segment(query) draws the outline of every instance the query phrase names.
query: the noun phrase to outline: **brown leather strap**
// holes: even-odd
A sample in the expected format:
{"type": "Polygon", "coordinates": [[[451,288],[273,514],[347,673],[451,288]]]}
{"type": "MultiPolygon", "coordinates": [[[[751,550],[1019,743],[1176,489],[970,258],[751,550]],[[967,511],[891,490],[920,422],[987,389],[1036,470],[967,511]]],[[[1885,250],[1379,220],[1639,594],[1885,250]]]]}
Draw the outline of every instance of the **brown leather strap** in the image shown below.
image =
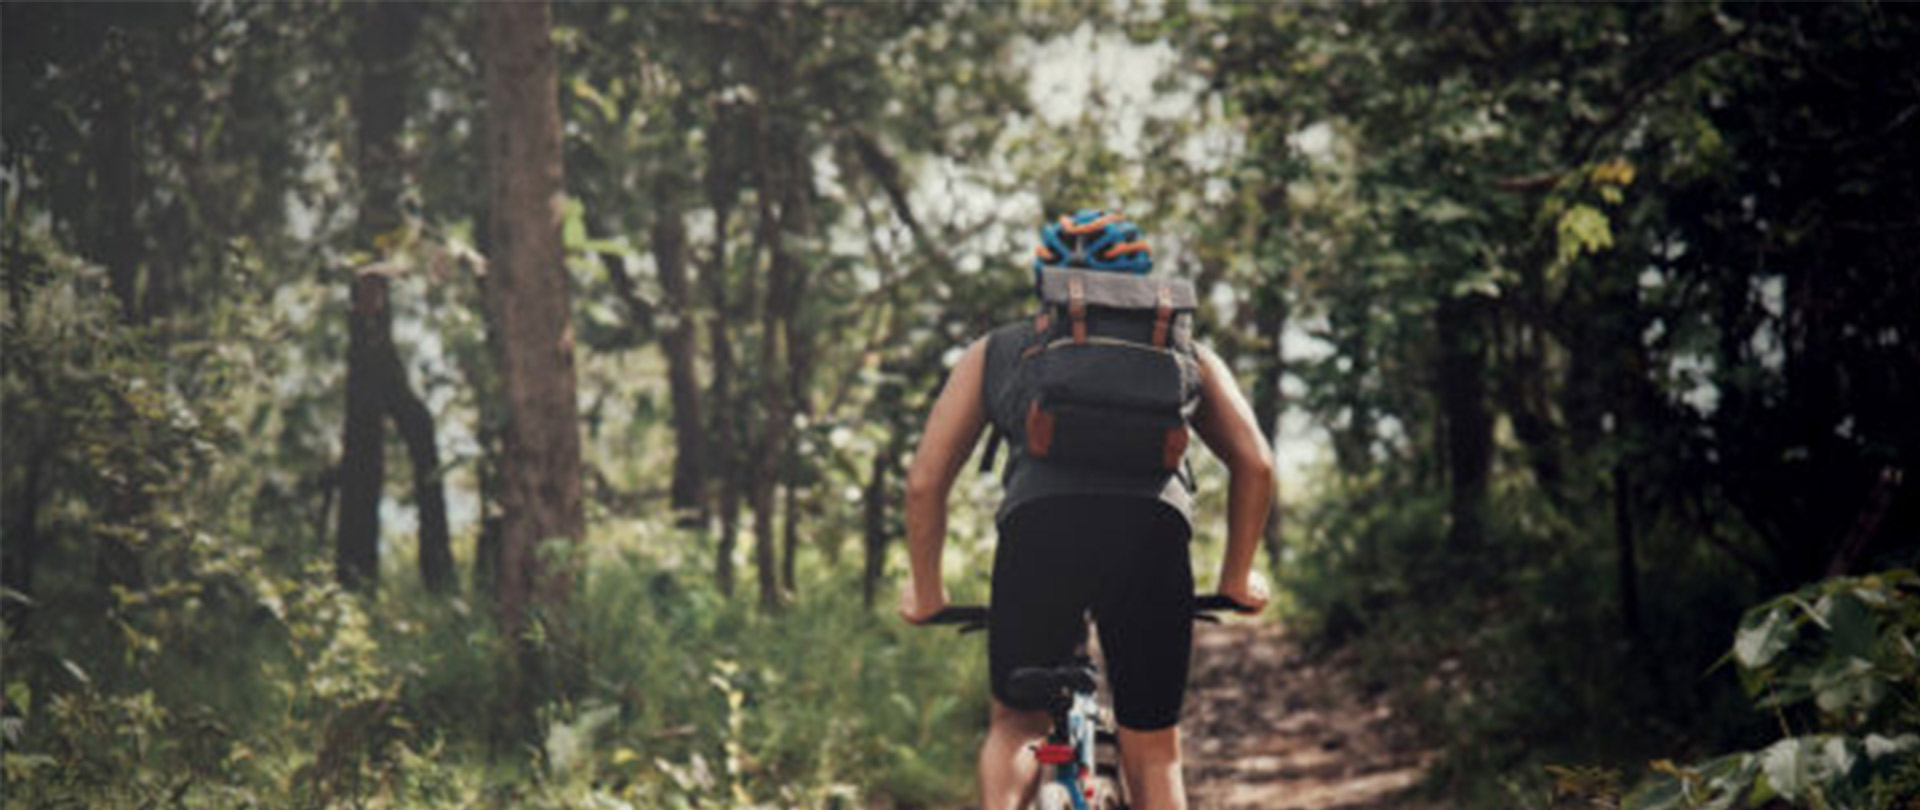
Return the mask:
{"type": "Polygon", "coordinates": [[[1169,428],[1164,436],[1162,466],[1169,472],[1177,471],[1186,451],[1189,441],[1188,428],[1184,424],[1176,427],[1169,428]]]}
{"type": "Polygon", "coordinates": [[[1156,317],[1152,334],[1152,344],[1156,347],[1166,347],[1171,322],[1172,312],[1171,291],[1166,285],[1160,285],[1157,291],[1156,317]]]}
{"type": "Polygon", "coordinates": [[[1085,291],[1083,281],[1077,277],[1069,280],[1069,314],[1072,324],[1072,332],[1074,343],[1085,343],[1087,339],[1085,291]]]}
{"type": "Polygon", "coordinates": [[[1054,416],[1051,412],[1041,409],[1038,399],[1031,401],[1026,418],[1026,442],[1028,455],[1037,458],[1045,458],[1049,455],[1054,436],[1054,416]]]}

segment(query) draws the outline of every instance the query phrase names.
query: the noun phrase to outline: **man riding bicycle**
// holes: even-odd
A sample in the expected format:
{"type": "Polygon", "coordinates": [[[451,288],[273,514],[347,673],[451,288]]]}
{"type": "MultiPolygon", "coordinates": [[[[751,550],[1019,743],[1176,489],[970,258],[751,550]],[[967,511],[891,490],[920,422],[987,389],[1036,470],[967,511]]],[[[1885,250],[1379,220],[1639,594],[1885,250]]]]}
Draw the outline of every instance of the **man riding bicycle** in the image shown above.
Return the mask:
{"type": "Polygon", "coordinates": [[[1015,669],[1066,663],[1085,634],[1083,615],[1093,615],[1105,660],[1128,793],[1142,810],[1186,808],[1177,728],[1191,650],[1194,594],[1188,545],[1192,532],[1192,474],[1180,474],[1188,425],[1229,469],[1228,543],[1217,590],[1251,612],[1264,608],[1269,597],[1251,567],[1275,488],[1271,450],[1230,370],[1213,352],[1189,340],[1192,288],[1183,281],[1152,278],[1152,256],[1136,225],[1114,212],[1082,211],[1042,228],[1033,268],[1043,315],[1000,327],[968,347],[935,402],[908,475],[906,512],[911,572],[898,611],[909,623],[922,624],[948,605],[940,566],[950,489],[985,427],[1010,440],[992,581],[988,654],[993,700],[989,731],[978,761],[983,810],[1013,810],[1031,799],[1040,769],[1029,749],[1049,731],[1049,714],[1008,694],[1007,679],[1015,669]]]}

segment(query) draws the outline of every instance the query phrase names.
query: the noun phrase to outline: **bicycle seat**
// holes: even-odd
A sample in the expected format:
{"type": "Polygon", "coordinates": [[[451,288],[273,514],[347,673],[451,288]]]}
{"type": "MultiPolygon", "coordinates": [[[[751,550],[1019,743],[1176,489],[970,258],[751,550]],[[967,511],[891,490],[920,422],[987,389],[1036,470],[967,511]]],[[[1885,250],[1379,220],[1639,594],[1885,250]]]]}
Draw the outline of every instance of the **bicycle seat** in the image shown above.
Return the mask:
{"type": "Polygon", "coordinates": [[[1070,664],[1054,667],[1026,667],[1015,669],[1009,676],[1007,684],[1009,696],[1022,703],[1037,703],[1046,704],[1068,699],[1075,693],[1092,691],[1096,688],[1095,673],[1090,664],[1070,664]]]}

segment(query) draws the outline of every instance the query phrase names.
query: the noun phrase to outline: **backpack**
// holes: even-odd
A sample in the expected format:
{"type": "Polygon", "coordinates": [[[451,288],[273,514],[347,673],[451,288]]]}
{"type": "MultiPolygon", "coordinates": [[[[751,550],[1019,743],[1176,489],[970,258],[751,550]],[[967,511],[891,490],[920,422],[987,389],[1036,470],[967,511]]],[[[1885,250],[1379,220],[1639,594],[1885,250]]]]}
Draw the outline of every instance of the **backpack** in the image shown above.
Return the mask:
{"type": "MultiPolygon", "coordinates": [[[[1179,472],[1189,438],[1187,423],[1198,406],[1200,391],[1198,364],[1191,341],[1191,318],[1197,301],[1190,281],[1045,266],[1040,272],[1039,287],[1042,310],[1029,330],[1018,330],[1024,338],[1015,361],[997,376],[990,363],[986,387],[993,432],[981,469],[990,469],[1001,438],[1017,442],[1027,456],[1065,465],[1143,474],[1179,472]]],[[[999,332],[995,340],[1014,336],[999,332]]]]}

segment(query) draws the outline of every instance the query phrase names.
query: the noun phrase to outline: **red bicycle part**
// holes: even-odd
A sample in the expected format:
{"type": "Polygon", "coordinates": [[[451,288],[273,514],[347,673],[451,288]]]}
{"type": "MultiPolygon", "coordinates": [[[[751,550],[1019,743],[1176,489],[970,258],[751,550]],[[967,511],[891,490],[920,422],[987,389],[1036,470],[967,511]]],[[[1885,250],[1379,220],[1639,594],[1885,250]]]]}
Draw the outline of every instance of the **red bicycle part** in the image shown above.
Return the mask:
{"type": "Polygon", "coordinates": [[[1071,745],[1046,743],[1035,746],[1035,754],[1038,762],[1045,765],[1060,765],[1072,762],[1075,758],[1075,750],[1071,745]]]}

